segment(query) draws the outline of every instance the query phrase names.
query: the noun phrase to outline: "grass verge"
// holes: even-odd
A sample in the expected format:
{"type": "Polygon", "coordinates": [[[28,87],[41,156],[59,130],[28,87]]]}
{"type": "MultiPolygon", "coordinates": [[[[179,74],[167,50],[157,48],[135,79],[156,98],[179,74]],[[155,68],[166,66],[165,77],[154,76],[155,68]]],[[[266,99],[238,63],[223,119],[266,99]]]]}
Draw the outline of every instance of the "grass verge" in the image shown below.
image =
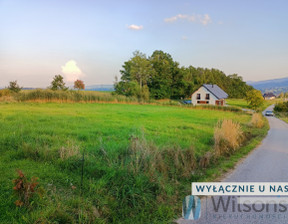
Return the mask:
{"type": "Polygon", "coordinates": [[[288,113],[286,112],[275,112],[275,116],[280,119],[286,122],[287,124],[288,122],[288,113]]]}
{"type": "Polygon", "coordinates": [[[201,173],[198,181],[204,182],[205,181],[209,182],[210,181],[214,181],[219,178],[224,174],[233,169],[236,164],[242,159],[249,154],[252,150],[256,148],[266,136],[269,130],[269,124],[267,119],[264,119],[264,125],[263,127],[259,129],[255,129],[251,132],[249,127],[250,125],[249,124],[244,127],[244,133],[246,133],[246,140],[241,147],[228,157],[223,156],[221,157],[213,164],[207,169],[201,173]]]}
{"type": "MultiPolygon", "coordinates": [[[[250,105],[248,105],[247,101],[244,99],[227,99],[226,101],[229,106],[233,106],[238,108],[242,108],[251,109],[250,105]]],[[[259,110],[262,111],[264,110],[271,105],[275,104],[280,101],[280,99],[277,99],[273,100],[265,100],[264,103],[259,110]]]]}

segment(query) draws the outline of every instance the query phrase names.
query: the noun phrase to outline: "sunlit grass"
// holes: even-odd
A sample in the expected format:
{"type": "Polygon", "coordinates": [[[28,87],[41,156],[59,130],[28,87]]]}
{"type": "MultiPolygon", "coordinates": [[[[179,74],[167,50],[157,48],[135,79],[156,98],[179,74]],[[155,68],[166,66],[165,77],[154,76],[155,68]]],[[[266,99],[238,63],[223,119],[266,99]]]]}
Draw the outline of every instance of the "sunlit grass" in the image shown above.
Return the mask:
{"type": "MultiPolygon", "coordinates": [[[[16,223],[29,222],[64,220],[68,219],[79,220],[83,223],[95,222],[110,223],[166,223],[180,215],[181,211],[182,198],[190,192],[190,182],[215,176],[215,169],[223,169],[223,163],[219,161],[206,170],[199,169],[195,174],[176,175],[173,170],[178,167],[182,168],[181,164],[176,165],[168,161],[183,161],[183,155],[191,155],[195,153],[196,162],[207,152],[213,150],[213,142],[214,128],[219,120],[231,119],[240,123],[244,131],[256,136],[262,136],[265,130],[253,129],[248,125],[251,119],[251,115],[226,111],[180,107],[145,105],[66,103],[33,103],[0,103],[0,156],[0,185],[0,208],[1,214],[0,221],[8,223],[12,220],[16,223]],[[35,201],[35,208],[31,211],[15,208],[12,186],[12,181],[16,175],[15,169],[21,169],[28,177],[35,176],[39,177],[39,185],[45,189],[45,197],[39,201],[35,201]],[[155,173],[150,176],[140,168],[130,170],[129,166],[134,158],[138,158],[137,150],[131,155],[131,139],[144,139],[149,154],[143,157],[145,166],[149,166],[149,160],[152,156],[156,157],[151,162],[155,168],[155,173]],[[85,161],[84,192],[81,198],[80,193],[81,155],[85,149],[85,161]],[[152,149],[163,150],[163,153],[153,153],[152,149]],[[162,161],[156,162],[161,158],[165,158],[166,162],[162,161]],[[177,157],[173,158],[175,148],[177,157]],[[75,191],[70,186],[76,186],[75,191]],[[164,168],[163,173],[158,171],[164,168]],[[98,212],[97,216],[93,215],[98,212]]],[[[142,162],[138,162],[137,167],[141,166],[142,162]]],[[[154,169],[146,169],[151,173],[154,169]]],[[[222,158],[223,162],[227,160],[222,158]]]]}
{"type": "MultiPolygon", "coordinates": [[[[249,105],[245,99],[227,99],[226,101],[229,106],[232,106],[242,108],[251,109],[250,105],[249,105]]],[[[262,105],[260,109],[263,110],[264,110],[268,107],[273,104],[275,104],[280,101],[282,100],[280,99],[275,99],[273,100],[265,100],[263,105],[262,105]]]]}

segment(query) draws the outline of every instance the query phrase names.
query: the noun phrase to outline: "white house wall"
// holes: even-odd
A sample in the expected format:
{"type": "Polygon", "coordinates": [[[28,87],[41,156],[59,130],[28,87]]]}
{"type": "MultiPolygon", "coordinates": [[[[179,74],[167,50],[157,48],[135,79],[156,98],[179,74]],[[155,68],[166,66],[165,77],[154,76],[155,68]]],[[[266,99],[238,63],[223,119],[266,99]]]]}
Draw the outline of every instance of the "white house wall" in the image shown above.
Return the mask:
{"type": "Polygon", "coordinates": [[[191,101],[193,105],[197,105],[197,101],[209,101],[209,104],[212,105],[216,105],[216,100],[218,100],[215,96],[204,87],[202,87],[204,86],[200,87],[197,91],[192,94],[191,101]],[[206,94],[209,93],[210,95],[210,100],[206,100],[206,94]],[[197,99],[197,94],[200,93],[201,99],[197,99]]]}

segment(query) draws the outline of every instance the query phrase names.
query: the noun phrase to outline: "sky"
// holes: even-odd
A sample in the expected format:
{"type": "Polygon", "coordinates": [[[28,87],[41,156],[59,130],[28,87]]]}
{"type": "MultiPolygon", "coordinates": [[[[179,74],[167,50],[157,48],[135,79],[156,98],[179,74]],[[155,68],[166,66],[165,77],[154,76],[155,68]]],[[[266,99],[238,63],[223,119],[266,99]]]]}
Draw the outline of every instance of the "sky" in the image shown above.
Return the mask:
{"type": "Polygon", "coordinates": [[[177,0],[107,0],[103,1],[93,0],[0,0],[0,87],[8,86],[9,81],[17,80],[20,86],[45,88],[49,86],[54,76],[61,73],[67,85],[73,85],[73,80],[82,79],[87,86],[97,84],[112,84],[117,76],[121,76],[119,71],[124,63],[132,57],[134,51],[138,50],[149,56],[156,50],[162,50],[170,55],[182,66],[189,66],[221,69],[226,75],[235,73],[243,77],[244,81],[254,81],[288,77],[288,0],[177,0]]]}

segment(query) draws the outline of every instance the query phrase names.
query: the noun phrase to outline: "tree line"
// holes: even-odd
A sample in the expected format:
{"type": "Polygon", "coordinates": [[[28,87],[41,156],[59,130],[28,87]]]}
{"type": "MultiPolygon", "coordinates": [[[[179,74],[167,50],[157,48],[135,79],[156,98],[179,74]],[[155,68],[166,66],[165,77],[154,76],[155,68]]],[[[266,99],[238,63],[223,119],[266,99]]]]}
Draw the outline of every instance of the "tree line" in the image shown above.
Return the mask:
{"type": "MultiPolygon", "coordinates": [[[[55,75],[52,81],[51,80],[51,85],[48,87],[46,88],[53,90],[61,90],[65,91],[69,89],[69,87],[67,87],[64,81],[64,79],[62,75],[55,75]]],[[[16,93],[20,92],[23,87],[20,87],[16,80],[14,81],[9,82],[9,85],[5,88],[11,91],[16,93]]],[[[83,81],[78,79],[75,81],[74,82],[74,89],[83,90],[85,89],[85,85],[83,81]]]]}
{"type": "Polygon", "coordinates": [[[274,110],[274,111],[279,112],[286,112],[287,114],[288,110],[288,101],[284,102],[279,102],[275,105],[274,110]]]}
{"type": "Polygon", "coordinates": [[[160,50],[157,50],[149,57],[139,51],[135,51],[132,58],[124,63],[120,71],[121,75],[121,79],[118,82],[117,78],[114,85],[115,93],[127,96],[134,96],[146,100],[150,98],[157,99],[176,99],[187,98],[203,84],[207,83],[216,84],[226,92],[227,92],[230,98],[244,98],[247,92],[254,89],[253,87],[246,84],[241,77],[236,74],[228,75],[218,69],[198,68],[192,66],[184,67],[185,66],[180,67],[179,63],[173,60],[171,55],[160,50]]]}

